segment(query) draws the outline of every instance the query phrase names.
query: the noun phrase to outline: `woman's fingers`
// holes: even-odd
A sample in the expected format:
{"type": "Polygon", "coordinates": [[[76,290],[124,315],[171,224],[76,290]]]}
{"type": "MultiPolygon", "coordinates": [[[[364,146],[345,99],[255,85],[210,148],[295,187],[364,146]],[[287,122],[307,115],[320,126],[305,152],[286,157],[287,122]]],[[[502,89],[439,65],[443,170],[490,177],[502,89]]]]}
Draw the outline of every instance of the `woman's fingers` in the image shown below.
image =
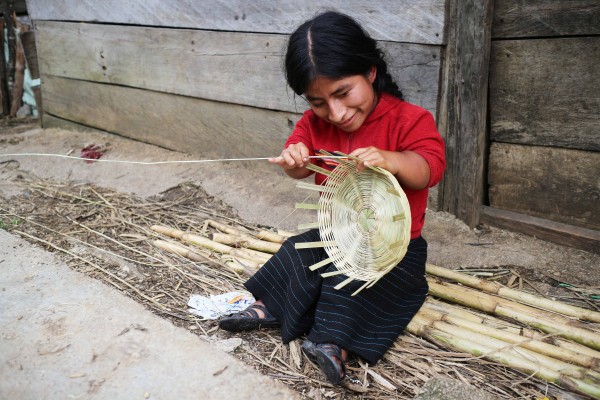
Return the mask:
{"type": "Polygon", "coordinates": [[[299,144],[292,144],[286,149],[281,153],[287,163],[291,167],[303,167],[308,159],[308,155],[306,150],[306,146],[299,144]]]}
{"type": "Polygon", "coordinates": [[[366,166],[383,168],[393,173],[394,160],[395,152],[381,150],[375,147],[370,147],[364,148],[357,149],[350,154],[360,159],[360,160],[357,164],[357,168],[360,173],[366,166]]]}
{"type": "Polygon", "coordinates": [[[302,143],[293,144],[284,149],[279,157],[269,159],[269,162],[276,164],[286,169],[299,168],[304,167],[309,160],[309,152],[307,147],[302,143]]]}
{"type": "Polygon", "coordinates": [[[374,147],[368,147],[366,148],[360,148],[353,151],[350,155],[356,157],[360,159],[357,163],[357,168],[360,173],[363,170],[365,166],[376,166],[377,159],[379,158],[378,154],[379,150],[374,147]]]}

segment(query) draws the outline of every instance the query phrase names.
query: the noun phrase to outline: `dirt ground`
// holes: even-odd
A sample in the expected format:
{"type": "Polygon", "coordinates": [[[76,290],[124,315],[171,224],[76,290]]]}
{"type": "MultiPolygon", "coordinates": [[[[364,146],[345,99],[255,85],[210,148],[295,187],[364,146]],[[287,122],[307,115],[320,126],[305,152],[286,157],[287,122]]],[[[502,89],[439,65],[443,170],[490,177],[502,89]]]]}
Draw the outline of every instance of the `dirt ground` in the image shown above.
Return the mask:
{"type": "MultiPolygon", "coordinates": [[[[316,196],[295,188],[295,182],[265,162],[181,163],[145,166],[141,165],[101,163],[86,164],[80,161],[41,156],[7,155],[29,153],[46,153],[79,156],[81,150],[92,143],[108,149],[102,159],[138,161],[193,160],[209,157],[205,155],[187,155],[113,135],[97,132],[80,132],[57,129],[41,130],[35,121],[2,120],[0,128],[0,204],[6,205],[28,194],[28,183],[37,180],[51,180],[73,186],[91,184],[120,193],[129,193],[142,198],[152,198],[166,193],[185,184],[197,185],[215,200],[214,207],[229,210],[235,218],[251,224],[294,231],[297,225],[315,220],[310,211],[297,211],[294,207],[295,202],[310,202],[310,196],[315,200],[316,196]]],[[[451,215],[441,212],[429,211],[423,234],[429,244],[429,263],[455,269],[483,269],[492,274],[504,270],[506,275],[496,276],[500,281],[541,295],[598,310],[600,305],[600,255],[550,243],[531,237],[482,225],[472,230],[451,215]]],[[[2,227],[6,229],[12,220],[4,218],[2,227]]],[[[45,204],[43,210],[52,210],[45,204]]]]}

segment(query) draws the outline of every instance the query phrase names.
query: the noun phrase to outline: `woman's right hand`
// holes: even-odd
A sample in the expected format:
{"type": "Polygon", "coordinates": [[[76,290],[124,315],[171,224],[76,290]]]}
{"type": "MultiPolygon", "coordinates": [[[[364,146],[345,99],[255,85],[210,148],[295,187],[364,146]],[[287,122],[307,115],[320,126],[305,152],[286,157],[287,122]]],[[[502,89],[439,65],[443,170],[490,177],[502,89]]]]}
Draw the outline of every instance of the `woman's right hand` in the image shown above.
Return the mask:
{"type": "Polygon", "coordinates": [[[286,170],[291,170],[299,168],[304,168],[310,161],[309,157],[310,155],[310,151],[304,143],[300,142],[298,143],[289,145],[286,149],[283,150],[280,156],[268,159],[270,163],[278,165],[286,170]]]}

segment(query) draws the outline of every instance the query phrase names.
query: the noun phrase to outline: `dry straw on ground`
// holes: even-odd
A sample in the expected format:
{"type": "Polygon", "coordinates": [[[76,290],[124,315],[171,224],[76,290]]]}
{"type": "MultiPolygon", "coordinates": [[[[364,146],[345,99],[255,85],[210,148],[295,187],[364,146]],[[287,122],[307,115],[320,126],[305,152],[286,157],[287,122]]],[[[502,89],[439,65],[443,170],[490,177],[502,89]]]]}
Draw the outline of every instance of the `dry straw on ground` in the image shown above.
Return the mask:
{"type": "MultiPolygon", "coordinates": [[[[209,295],[241,289],[246,278],[258,265],[238,254],[225,257],[215,250],[194,246],[151,229],[158,225],[206,238],[220,232],[214,227],[223,224],[252,234],[270,227],[248,225],[240,220],[228,206],[210,197],[199,187],[184,183],[163,193],[155,198],[143,199],[89,185],[23,179],[14,183],[23,186],[23,195],[3,201],[0,207],[0,226],[51,251],[59,252],[72,268],[103,281],[142,303],[155,313],[195,333],[215,338],[229,338],[231,334],[218,330],[215,321],[204,321],[188,312],[187,302],[191,294],[209,295]],[[180,255],[190,250],[193,260],[180,255]]],[[[308,398],[363,399],[412,399],[427,380],[435,376],[450,377],[485,390],[501,398],[587,398],[574,393],[573,376],[553,383],[532,371],[525,373],[505,366],[499,361],[504,351],[530,361],[533,369],[541,362],[547,368],[546,359],[535,362],[521,346],[512,345],[499,349],[491,339],[486,346],[479,345],[479,356],[453,350],[469,325],[484,322],[484,326],[515,334],[528,334],[539,340],[530,343],[557,340],[558,334],[535,329],[506,315],[492,317],[449,302],[432,299],[377,366],[370,366],[357,359],[350,360],[349,371],[357,380],[342,387],[329,386],[320,371],[301,354],[298,340],[283,346],[277,330],[264,330],[240,335],[245,343],[234,354],[263,373],[287,384],[308,398]]],[[[512,273],[486,271],[493,279],[512,284],[516,279],[512,273]]],[[[578,366],[595,379],[598,369],[592,350],[585,362],[590,362],[590,368],[578,366]]],[[[598,333],[598,324],[577,322],[574,336],[582,333],[576,329],[598,333]]],[[[445,279],[432,278],[432,287],[450,285],[445,279]]],[[[467,290],[464,286],[454,285],[457,296],[467,290]]],[[[571,339],[559,339],[565,343],[572,343],[571,339]]],[[[583,351],[581,346],[573,345],[576,350],[583,351]]],[[[574,317],[564,317],[567,323],[574,317]]],[[[484,294],[482,289],[472,291],[484,294]]]]}

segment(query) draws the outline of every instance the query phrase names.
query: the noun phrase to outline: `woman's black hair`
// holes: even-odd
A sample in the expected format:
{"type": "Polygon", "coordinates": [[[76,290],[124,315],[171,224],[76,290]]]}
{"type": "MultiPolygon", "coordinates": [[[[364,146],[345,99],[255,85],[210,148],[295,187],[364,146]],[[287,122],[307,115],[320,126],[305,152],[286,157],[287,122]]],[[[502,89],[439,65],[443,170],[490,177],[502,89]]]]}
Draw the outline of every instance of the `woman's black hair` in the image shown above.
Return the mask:
{"type": "Polygon", "coordinates": [[[305,94],[312,80],[319,76],[335,79],[339,79],[354,75],[367,75],[375,65],[377,72],[373,86],[376,93],[386,92],[402,99],[402,92],[389,73],[383,52],[378,48],[375,40],[370,37],[354,19],[346,15],[332,11],[327,11],[304,23],[293,32],[289,39],[285,60],[285,71],[288,84],[296,94],[301,95],[305,94]]]}

